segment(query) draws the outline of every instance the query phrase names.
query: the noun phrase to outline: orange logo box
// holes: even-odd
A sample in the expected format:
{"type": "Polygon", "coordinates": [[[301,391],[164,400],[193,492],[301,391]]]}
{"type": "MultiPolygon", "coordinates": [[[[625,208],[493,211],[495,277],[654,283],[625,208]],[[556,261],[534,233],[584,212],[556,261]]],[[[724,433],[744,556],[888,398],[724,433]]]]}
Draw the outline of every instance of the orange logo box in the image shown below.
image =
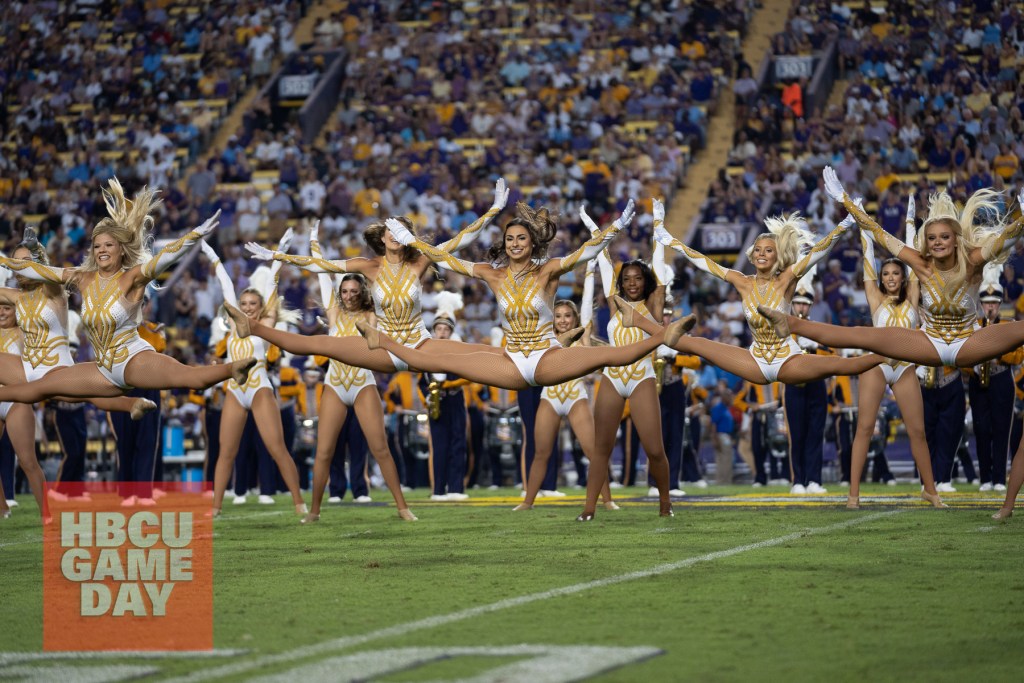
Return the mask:
{"type": "Polygon", "coordinates": [[[212,650],[213,644],[213,559],[211,499],[185,484],[163,483],[155,499],[149,486],[125,482],[82,485],[70,490],[67,484],[48,492],[50,523],[44,526],[43,579],[43,646],[46,651],[171,650],[212,650]]]}

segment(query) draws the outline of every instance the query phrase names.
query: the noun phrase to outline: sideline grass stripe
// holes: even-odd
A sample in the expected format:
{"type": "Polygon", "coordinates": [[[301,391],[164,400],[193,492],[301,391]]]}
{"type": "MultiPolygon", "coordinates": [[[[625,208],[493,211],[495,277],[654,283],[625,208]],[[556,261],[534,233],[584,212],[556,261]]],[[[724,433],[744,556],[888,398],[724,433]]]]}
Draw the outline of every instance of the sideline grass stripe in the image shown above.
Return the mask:
{"type": "Polygon", "coordinates": [[[72,660],[77,661],[107,659],[158,659],[179,658],[183,659],[200,658],[216,658],[240,656],[250,652],[246,649],[224,649],[222,650],[178,651],[102,651],[26,653],[16,652],[0,652],[0,666],[8,666],[18,664],[45,661],[72,660]]]}
{"type": "Polygon", "coordinates": [[[379,640],[404,637],[412,632],[436,628],[475,617],[540,601],[573,594],[634,580],[656,576],[752,551],[773,547],[810,536],[825,534],[899,514],[906,510],[893,510],[866,515],[823,527],[814,528],[652,567],[647,569],[507,599],[447,614],[435,616],[380,629],[361,635],[347,636],[274,654],[209,669],[167,680],[174,683],[192,683],[241,674],[266,667],[326,654],[379,640]]]}

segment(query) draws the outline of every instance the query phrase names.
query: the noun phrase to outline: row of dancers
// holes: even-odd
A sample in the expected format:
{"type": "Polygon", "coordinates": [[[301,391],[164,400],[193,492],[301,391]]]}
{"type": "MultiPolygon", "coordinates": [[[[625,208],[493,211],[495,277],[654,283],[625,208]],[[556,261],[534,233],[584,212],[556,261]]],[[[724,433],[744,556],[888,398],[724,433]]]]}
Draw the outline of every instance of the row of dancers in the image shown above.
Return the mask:
{"type": "MultiPolygon", "coordinates": [[[[567,416],[592,466],[581,521],[593,519],[599,494],[607,489],[608,463],[622,406],[628,398],[659,494],[659,514],[673,515],[651,356],[659,345],[699,357],[752,383],[803,383],[837,375],[862,375],[860,416],[873,415],[886,385],[892,386],[908,423],[925,500],[942,507],[919,425],[921,392],[904,371],[912,364],[970,367],[1024,345],[1024,323],[976,329],[977,292],[985,264],[1005,257],[1024,231],[1024,219],[983,227],[982,220],[999,219],[994,191],[980,190],[961,209],[944,193],[933,196],[922,228],[909,245],[882,230],[844,190],[831,168],[825,168],[825,188],[850,214],[831,232],[817,242],[797,214],[770,219],[747,253],[754,274],[727,269],[673,238],[664,227],[664,206],[655,199],[653,262],[628,261],[616,277],[605,247],[634,217],[632,201],[610,226],[601,229],[581,210],[592,237],[563,258],[546,257],[558,225],[548,211],[520,203],[481,263],[457,257],[505,207],[509,193],[503,181],[496,183],[494,204],[480,219],[443,244],[432,245],[415,234],[408,219],[392,218],[368,226],[363,235],[374,256],[336,261],[323,259],[314,233],[310,257],[249,243],[252,257],[271,262],[270,288],[249,287],[238,295],[212,249],[202,240],[217,227],[217,215],[152,256],[147,250],[156,195],[146,187],[130,201],[115,178],[103,192],[109,216],[93,227],[90,253],[78,268],[54,268],[31,236],[0,264],[14,271],[21,289],[0,291],[0,301],[14,304],[24,344],[17,363],[0,359],[0,403],[29,404],[46,399],[89,400],[105,409],[143,412],[154,407],[122,396],[131,389],[201,389],[228,381],[214,489],[214,513],[219,512],[245,419],[250,410],[304,522],[317,521],[336,434],[349,410],[355,410],[403,520],[415,520],[404,499],[384,432],[380,399],[370,373],[404,370],[455,374],[470,381],[512,390],[548,386],[536,424],[537,456],[529,474],[523,510],[532,506],[546,469],[546,455],[561,418],[567,416]],[[215,264],[230,321],[229,364],[188,367],[154,351],[136,332],[144,288],[199,242],[215,264]],[[322,355],[333,360],[321,415],[324,443],[317,446],[312,510],[307,510],[299,490],[297,470],[284,445],[280,417],[266,370],[268,343],[297,355],[322,355]],[[861,229],[867,285],[875,326],[851,328],[817,323],[787,315],[797,284],[855,224],[861,229]],[[663,326],[650,312],[660,312],[670,274],[663,257],[667,247],[679,252],[695,267],[732,285],[739,292],[754,341],[749,350],[686,334],[695,321],[691,315],[663,326]],[[422,276],[433,266],[485,281],[496,297],[506,346],[501,348],[430,337],[422,319],[420,301],[422,276]],[[288,262],[318,276],[331,334],[307,337],[277,327],[283,313],[274,283],[277,268],[288,262]],[[67,286],[82,292],[82,322],[96,354],[95,362],[73,364],[66,349],[67,286]],[[612,313],[606,346],[588,343],[595,263],[599,266],[612,313]],[[581,305],[554,299],[560,277],[585,263],[590,288],[581,305]],[[870,352],[856,357],[802,355],[793,335],[800,335],[836,348],[861,348],[870,352]],[[602,391],[590,407],[577,379],[603,367],[603,379],[616,391],[602,391]],[[872,241],[895,256],[875,274],[872,241]]],[[[15,446],[41,509],[45,511],[42,475],[20,436],[15,446]]],[[[1024,458],[1014,458],[1005,502],[996,517],[1009,517],[1024,477],[1024,458]]],[[[849,506],[858,506],[857,488],[870,434],[858,428],[849,506]]],[[[14,438],[24,412],[13,405],[4,408],[14,438]]]]}

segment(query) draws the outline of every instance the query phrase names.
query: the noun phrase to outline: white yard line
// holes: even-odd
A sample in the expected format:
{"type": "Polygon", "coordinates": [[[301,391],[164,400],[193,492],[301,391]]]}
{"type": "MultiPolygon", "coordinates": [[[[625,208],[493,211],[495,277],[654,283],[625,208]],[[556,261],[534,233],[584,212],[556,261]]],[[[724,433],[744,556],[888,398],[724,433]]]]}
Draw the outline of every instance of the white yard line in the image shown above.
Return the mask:
{"type": "Polygon", "coordinates": [[[702,563],[724,559],[747,552],[778,546],[810,536],[826,534],[898,514],[904,510],[893,510],[866,515],[827,526],[809,529],[761,541],[628,573],[507,599],[489,604],[395,625],[360,635],[342,637],[276,654],[272,654],[214,668],[210,668],[181,677],[170,679],[164,683],[191,683],[236,675],[280,664],[335,652],[378,640],[389,640],[403,637],[414,632],[436,628],[490,613],[523,606],[532,603],[625,582],[670,573],[702,563]]]}

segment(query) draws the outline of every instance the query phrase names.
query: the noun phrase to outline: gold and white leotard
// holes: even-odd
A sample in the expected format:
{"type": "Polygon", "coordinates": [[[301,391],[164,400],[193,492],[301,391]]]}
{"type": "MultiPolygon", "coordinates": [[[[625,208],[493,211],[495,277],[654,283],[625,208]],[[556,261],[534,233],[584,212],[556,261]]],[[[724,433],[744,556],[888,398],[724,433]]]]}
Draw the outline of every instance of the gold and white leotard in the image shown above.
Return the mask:
{"type": "MultiPolygon", "coordinates": [[[[391,264],[383,258],[378,273],[370,289],[375,311],[380,329],[397,342],[413,349],[430,337],[423,320],[421,304],[422,285],[414,270],[405,262],[398,265],[391,264]]],[[[408,364],[389,353],[398,371],[408,370],[408,364]]]]}
{"type": "MultiPolygon", "coordinates": [[[[653,365],[653,353],[629,365],[606,367],[603,372],[622,398],[628,398],[642,381],[656,378],[653,365]]],[[[611,317],[607,326],[608,342],[613,346],[623,346],[643,341],[651,336],[637,327],[623,327],[622,322],[622,314],[617,309],[615,315],[611,317]]],[[[637,313],[653,321],[653,317],[648,310],[644,301],[635,303],[634,308],[637,313]]]]}
{"type": "MultiPolygon", "coordinates": [[[[23,351],[22,345],[23,341],[23,336],[18,326],[8,328],[0,328],[0,353],[7,353],[21,356],[23,351]]],[[[8,412],[14,404],[11,402],[2,402],[0,405],[0,422],[6,421],[8,412]]]]}
{"type": "Polygon", "coordinates": [[[758,305],[788,313],[789,302],[784,298],[783,293],[774,286],[774,282],[768,282],[763,288],[758,286],[755,280],[749,294],[742,299],[744,314],[753,335],[753,343],[750,349],[750,353],[760,368],[767,384],[778,380],[778,373],[784,363],[791,358],[801,353],[800,347],[792,336],[782,339],[778,337],[771,322],[757,311],[758,305]]]}
{"type": "Polygon", "coordinates": [[[46,287],[37,287],[21,291],[16,308],[18,324],[24,336],[24,349],[22,353],[22,362],[27,381],[33,381],[40,378],[56,367],[64,367],[73,365],[74,361],[71,353],[67,334],[68,324],[68,313],[66,302],[54,302],[47,294],[46,287]]]}
{"type": "Polygon", "coordinates": [[[548,349],[559,347],[554,331],[552,307],[538,281],[536,269],[513,276],[511,269],[506,268],[506,277],[495,292],[501,318],[501,326],[506,338],[505,352],[516,365],[525,380],[532,386],[537,386],[535,375],[540,359],[548,349]]]}
{"type": "MultiPolygon", "coordinates": [[[[898,327],[908,329],[919,329],[919,320],[917,309],[906,299],[901,303],[897,304],[894,298],[888,296],[876,310],[873,316],[873,326],[878,327],[898,327]]],[[[890,360],[889,362],[880,366],[882,370],[888,385],[893,386],[908,368],[913,367],[912,363],[896,360],[890,360]]]]}
{"type": "Polygon", "coordinates": [[[933,267],[932,275],[926,280],[921,281],[921,299],[920,306],[923,329],[937,351],[943,365],[955,367],[957,354],[972,333],[977,319],[977,301],[980,282],[963,282],[953,292],[949,292],[947,281],[940,270],[933,267]]]}
{"type": "Polygon", "coordinates": [[[143,301],[131,302],[124,297],[118,283],[119,277],[103,278],[97,273],[82,292],[82,322],[94,351],[98,368],[106,379],[121,389],[131,389],[125,378],[126,366],[134,356],[145,351],[154,351],[152,346],[140,338],[137,328],[140,320],[143,301]]]}
{"type": "Polygon", "coordinates": [[[235,334],[230,334],[227,343],[228,360],[232,362],[256,357],[257,362],[250,370],[245,384],[240,386],[233,378],[227,382],[227,391],[235,397],[245,410],[250,410],[256,394],[260,389],[269,389],[273,392],[274,388],[269,376],[268,369],[267,355],[270,345],[262,338],[251,336],[244,338],[238,338],[235,334]]]}
{"type": "MultiPolygon", "coordinates": [[[[353,406],[356,398],[360,391],[369,386],[375,386],[373,373],[366,369],[345,364],[333,358],[329,362],[326,383],[346,406],[353,406]]],[[[347,337],[360,336],[355,324],[355,317],[349,315],[342,311],[338,311],[334,328],[331,332],[331,336],[338,337],[347,337]]]]}

